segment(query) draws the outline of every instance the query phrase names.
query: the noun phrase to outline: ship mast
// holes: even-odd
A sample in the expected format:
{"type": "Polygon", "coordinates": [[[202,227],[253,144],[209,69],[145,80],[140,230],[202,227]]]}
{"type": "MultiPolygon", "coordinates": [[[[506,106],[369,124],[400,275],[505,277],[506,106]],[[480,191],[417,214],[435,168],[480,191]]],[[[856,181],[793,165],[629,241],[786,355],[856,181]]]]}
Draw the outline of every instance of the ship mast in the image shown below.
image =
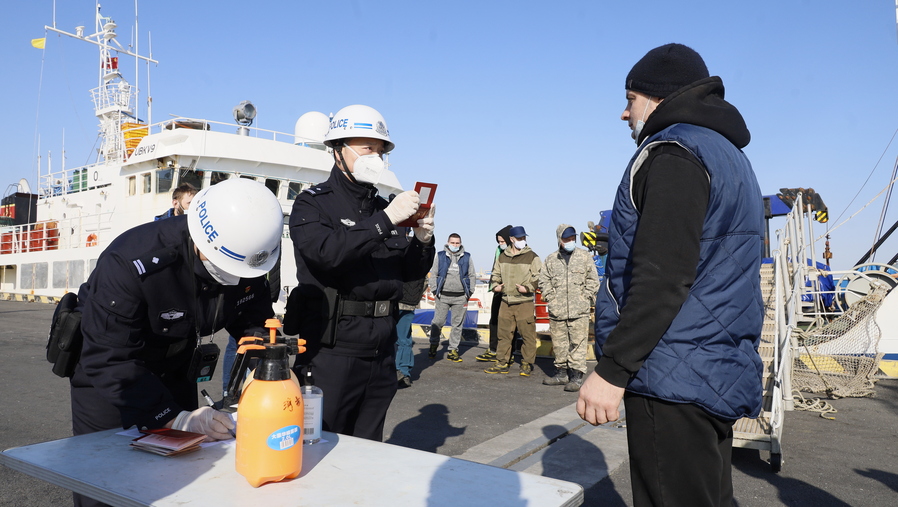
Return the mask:
{"type": "Polygon", "coordinates": [[[91,90],[96,115],[99,120],[99,129],[101,137],[100,160],[106,163],[119,163],[126,160],[127,154],[124,137],[122,131],[123,124],[137,120],[135,108],[137,89],[128,83],[118,70],[118,54],[128,55],[147,62],[158,63],[154,60],[131,52],[121,46],[116,39],[115,29],[118,27],[112,19],[101,15],[101,6],[97,2],[96,9],[95,32],[90,35],[83,35],[84,26],[76,27],[76,33],[72,34],[47,25],[46,29],[99,46],[98,87],[91,90]]]}

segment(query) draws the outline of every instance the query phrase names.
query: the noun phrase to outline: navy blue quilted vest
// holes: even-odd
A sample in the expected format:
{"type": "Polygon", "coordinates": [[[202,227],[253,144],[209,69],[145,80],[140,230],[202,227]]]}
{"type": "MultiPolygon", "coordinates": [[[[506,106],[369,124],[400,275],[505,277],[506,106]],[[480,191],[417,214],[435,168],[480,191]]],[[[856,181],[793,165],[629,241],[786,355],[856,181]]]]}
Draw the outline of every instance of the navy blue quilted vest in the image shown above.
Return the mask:
{"type": "Polygon", "coordinates": [[[631,249],[639,219],[631,195],[632,176],[646,158],[650,150],[660,143],[676,143],[692,153],[705,167],[710,177],[710,199],[701,238],[700,258],[695,281],[684,304],[666,332],[627,386],[628,391],[673,402],[696,404],[717,417],[730,420],[759,414],[762,403],[762,363],[757,351],[763,320],[763,306],[760,288],[763,218],[762,198],[756,178],[745,155],[721,135],[713,130],[688,124],[675,124],[645,140],[631,161],[620,184],[613,208],[605,282],[598,294],[595,329],[597,358],[605,341],[618,322],[620,308],[624,308],[632,274],[631,249]]]}
{"type": "MultiPolygon", "coordinates": [[[[439,297],[445,282],[447,274],[451,261],[445,251],[437,252],[438,258],[437,288],[434,292],[439,297]]],[[[470,285],[470,280],[468,276],[470,254],[466,252],[458,259],[459,273],[466,297],[470,298],[473,289],[470,285]]]]}

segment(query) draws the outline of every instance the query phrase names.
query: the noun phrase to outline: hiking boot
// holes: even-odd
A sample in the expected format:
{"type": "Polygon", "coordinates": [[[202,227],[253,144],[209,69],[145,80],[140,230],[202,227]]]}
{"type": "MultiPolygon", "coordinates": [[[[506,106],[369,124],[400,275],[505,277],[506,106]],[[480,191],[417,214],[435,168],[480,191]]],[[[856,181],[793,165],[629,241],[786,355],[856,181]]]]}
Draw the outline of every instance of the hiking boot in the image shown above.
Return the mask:
{"type": "Polygon", "coordinates": [[[475,357],[476,360],[482,362],[497,362],[496,353],[488,349],[486,352],[475,357]]]}
{"type": "Polygon", "coordinates": [[[584,373],[576,370],[570,370],[570,378],[564,389],[565,391],[572,392],[578,392],[584,381],[584,373]]]}
{"type": "Polygon", "coordinates": [[[398,380],[398,387],[400,388],[404,388],[411,387],[412,385],[412,381],[409,376],[404,375],[400,375],[400,376],[398,380]]]}
{"type": "Polygon", "coordinates": [[[566,368],[557,368],[556,373],[553,377],[545,378],[542,383],[545,385],[555,386],[568,384],[569,380],[568,372],[566,368]]]}
{"type": "Polygon", "coordinates": [[[522,362],[520,366],[520,376],[530,376],[532,372],[533,368],[532,364],[526,362],[522,362]]]}
{"type": "Polygon", "coordinates": [[[509,364],[503,364],[498,362],[489,368],[485,369],[484,372],[490,374],[505,374],[509,373],[509,364]]]}
{"type": "Polygon", "coordinates": [[[438,348],[438,344],[431,344],[429,348],[428,357],[428,358],[433,359],[436,357],[437,350],[438,348]]]}
{"type": "Polygon", "coordinates": [[[462,362],[462,360],[456,348],[456,350],[450,350],[446,357],[447,360],[458,363],[458,362],[462,362]]]}

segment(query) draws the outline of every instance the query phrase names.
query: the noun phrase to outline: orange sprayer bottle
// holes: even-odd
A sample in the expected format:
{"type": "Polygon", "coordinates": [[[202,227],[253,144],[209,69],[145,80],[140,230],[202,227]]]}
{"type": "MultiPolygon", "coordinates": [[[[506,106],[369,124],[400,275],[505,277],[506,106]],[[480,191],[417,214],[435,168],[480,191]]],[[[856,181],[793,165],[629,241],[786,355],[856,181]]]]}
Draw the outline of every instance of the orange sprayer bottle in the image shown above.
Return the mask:
{"type": "Polygon", "coordinates": [[[255,370],[252,381],[247,384],[239,400],[237,412],[236,459],[236,470],[245,477],[254,488],[268,482],[276,482],[297,477],[301,473],[302,457],[302,437],[304,422],[304,408],[302,396],[298,383],[292,379],[288,361],[288,347],[283,344],[275,344],[273,329],[271,343],[264,345],[264,350],[258,351],[259,362],[255,370]]]}

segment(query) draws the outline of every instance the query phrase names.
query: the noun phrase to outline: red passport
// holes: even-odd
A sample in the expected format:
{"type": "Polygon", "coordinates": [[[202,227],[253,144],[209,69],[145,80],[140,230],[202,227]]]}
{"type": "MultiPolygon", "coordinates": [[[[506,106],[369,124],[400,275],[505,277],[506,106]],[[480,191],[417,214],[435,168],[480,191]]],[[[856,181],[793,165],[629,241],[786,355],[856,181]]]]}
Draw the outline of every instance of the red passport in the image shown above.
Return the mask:
{"type": "Polygon", "coordinates": [[[420,201],[418,209],[411,217],[396,225],[400,227],[418,227],[417,220],[424,218],[432,207],[433,199],[438,184],[417,182],[415,186],[415,191],[418,192],[420,201]]]}

